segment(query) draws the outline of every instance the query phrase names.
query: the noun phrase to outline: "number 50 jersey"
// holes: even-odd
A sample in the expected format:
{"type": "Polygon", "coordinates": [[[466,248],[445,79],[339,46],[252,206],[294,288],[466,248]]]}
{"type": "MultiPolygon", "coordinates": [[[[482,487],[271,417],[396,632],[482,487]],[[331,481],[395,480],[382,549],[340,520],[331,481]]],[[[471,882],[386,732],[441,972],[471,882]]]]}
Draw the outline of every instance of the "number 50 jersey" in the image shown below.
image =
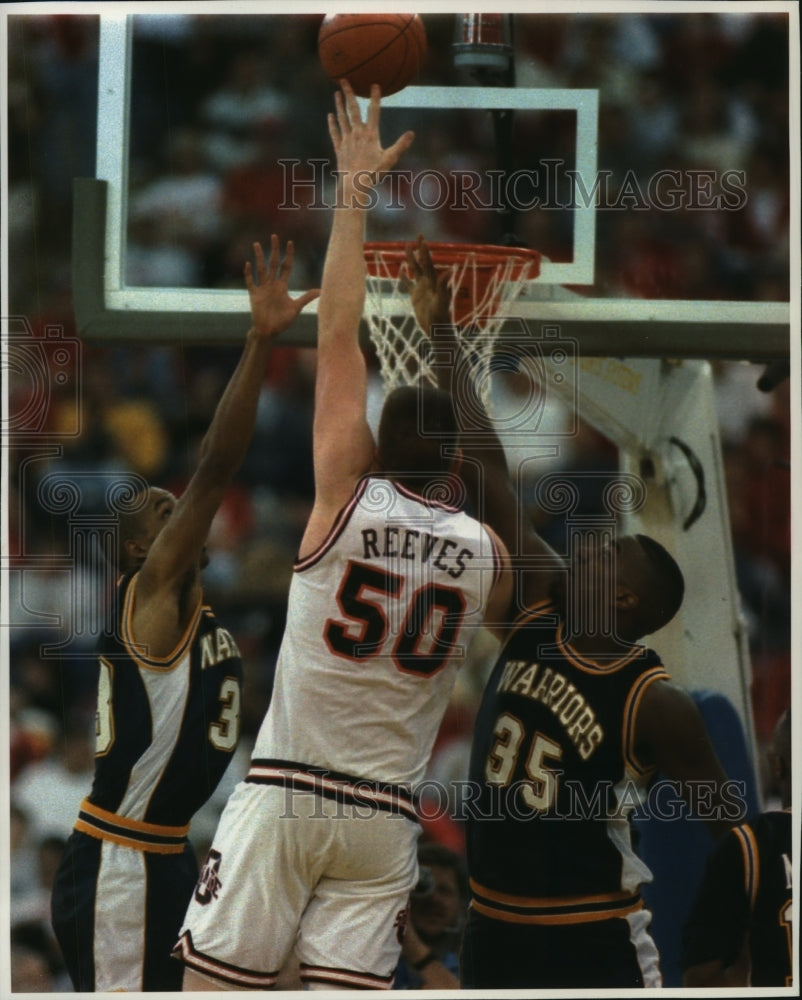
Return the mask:
{"type": "Polygon", "coordinates": [[[287,624],[279,656],[272,701],[253,750],[254,764],[270,767],[302,765],[394,785],[413,785],[422,779],[458,670],[482,621],[488,599],[500,568],[498,551],[489,533],[478,521],[451,506],[425,499],[398,483],[379,478],[365,478],[337,518],[326,540],[314,553],[296,563],[289,595],[287,624]]]}

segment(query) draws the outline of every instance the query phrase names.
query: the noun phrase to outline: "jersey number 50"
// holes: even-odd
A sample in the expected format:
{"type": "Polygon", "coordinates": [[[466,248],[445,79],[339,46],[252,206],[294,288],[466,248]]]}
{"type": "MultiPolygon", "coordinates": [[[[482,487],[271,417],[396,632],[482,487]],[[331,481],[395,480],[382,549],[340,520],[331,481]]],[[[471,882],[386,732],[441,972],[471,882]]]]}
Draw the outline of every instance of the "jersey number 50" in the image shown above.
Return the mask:
{"type": "Polygon", "coordinates": [[[441,584],[429,583],[419,587],[405,604],[390,604],[389,599],[400,602],[405,581],[403,576],[355,561],[350,561],[336,596],[338,607],[346,621],[329,618],[324,625],[324,638],[330,650],[338,656],[359,661],[375,656],[384,651],[384,645],[391,628],[387,612],[396,605],[399,609],[400,626],[391,631],[397,637],[392,647],[391,656],[397,668],[403,672],[429,676],[438,671],[452,653],[465,613],[465,597],[459,589],[441,584]]]}

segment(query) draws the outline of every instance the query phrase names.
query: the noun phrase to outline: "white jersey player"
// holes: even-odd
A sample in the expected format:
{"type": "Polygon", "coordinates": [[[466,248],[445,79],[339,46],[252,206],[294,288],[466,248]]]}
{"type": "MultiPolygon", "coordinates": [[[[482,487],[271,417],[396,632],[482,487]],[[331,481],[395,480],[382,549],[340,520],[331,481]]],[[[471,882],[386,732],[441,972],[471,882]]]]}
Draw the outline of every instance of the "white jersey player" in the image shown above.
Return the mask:
{"type": "Polygon", "coordinates": [[[313,989],[391,988],[399,955],[409,896],[418,876],[414,786],[422,777],[460,664],[481,622],[493,623],[511,599],[509,555],[493,531],[460,511],[435,499],[453,486],[459,462],[454,407],[448,394],[430,387],[397,389],[386,398],[375,447],[366,418],[367,372],[357,333],[365,296],[364,221],[371,187],[413,141],[409,132],[384,151],[378,139],[379,95],[374,88],[365,124],[351,89],[344,82],[328,125],[337,156],[339,190],[323,276],[320,304],[314,434],[315,500],[296,564],[272,702],[258,737],[249,773],[227,803],[174,953],[185,962],[184,990],[271,988],[294,947],[304,984],[313,989]]]}
{"type": "Polygon", "coordinates": [[[272,704],[254,748],[254,769],[285,768],[299,762],[365,778],[411,787],[422,780],[443,714],[467,646],[482,621],[487,599],[500,570],[497,550],[491,536],[476,520],[448,506],[421,497],[400,483],[378,478],[365,478],[335,524],[329,540],[297,565],[290,591],[290,608],[300,610],[289,618],[280,654],[272,704]]]}

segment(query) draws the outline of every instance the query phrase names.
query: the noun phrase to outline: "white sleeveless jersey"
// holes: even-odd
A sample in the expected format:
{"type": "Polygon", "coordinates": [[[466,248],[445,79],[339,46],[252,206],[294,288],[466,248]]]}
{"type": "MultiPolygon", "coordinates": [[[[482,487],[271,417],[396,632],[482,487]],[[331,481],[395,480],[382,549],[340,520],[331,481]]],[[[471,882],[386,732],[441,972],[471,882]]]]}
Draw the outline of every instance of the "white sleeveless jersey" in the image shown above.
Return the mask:
{"type": "Polygon", "coordinates": [[[486,603],[499,572],[498,550],[483,524],[452,507],[426,500],[401,485],[384,479],[372,478],[362,480],[351,502],[341,511],[323,544],[311,556],[297,562],[289,595],[287,623],[278,661],[272,701],[254,747],[253,759],[312,767],[379,782],[415,785],[423,776],[458,670],[483,619],[486,603]]]}

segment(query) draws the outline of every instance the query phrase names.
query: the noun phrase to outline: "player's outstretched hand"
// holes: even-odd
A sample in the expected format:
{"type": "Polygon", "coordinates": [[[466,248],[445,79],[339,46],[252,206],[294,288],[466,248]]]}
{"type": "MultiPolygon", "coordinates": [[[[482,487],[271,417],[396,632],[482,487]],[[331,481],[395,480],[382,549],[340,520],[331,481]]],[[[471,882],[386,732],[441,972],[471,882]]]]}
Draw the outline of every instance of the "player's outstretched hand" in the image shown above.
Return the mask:
{"type": "Polygon", "coordinates": [[[451,327],[451,291],[449,285],[450,272],[446,270],[437,271],[432,260],[429,248],[423,236],[419,235],[417,243],[407,245],[406,251],[407,269],[411,281],[405,283],[408,290],[415,315],[421,328],[429,336],[433,327],[451,327]]]}
{"type": "Polygon", "coordinates": [[[403,133],[392,145],[383,150],[379,136],[380,90],[376,84],[372,87],[367,120],[363,122],[358,102],[349,83],[344,79],[341,83],[342,92],[335,92],[336,114],[328,114],[328,127],[337,159],[337,167],[344,182],[356,182],[363,191],[375,184],[382,174],[391,169],[414,140],[414,133],[410,131],[403,133]]]}
{"type": "Polygon", "coordinates": [[[291,240],[287,242],[284,259],[282,263],[278,237],[274,233],[270,239],[270,253],[267,263],[260,243],[253,243],[256,260],[256,279],[250,261],[246,262],[244,269],[245,280],[249,295],[253,330],[259,335],[268,338],[273,338],[290,326],[302,308],[321,294],[319,289],[309,290],[294,299],[288,294],[288,281],[294,257],[294,245],[291,240]]]}

